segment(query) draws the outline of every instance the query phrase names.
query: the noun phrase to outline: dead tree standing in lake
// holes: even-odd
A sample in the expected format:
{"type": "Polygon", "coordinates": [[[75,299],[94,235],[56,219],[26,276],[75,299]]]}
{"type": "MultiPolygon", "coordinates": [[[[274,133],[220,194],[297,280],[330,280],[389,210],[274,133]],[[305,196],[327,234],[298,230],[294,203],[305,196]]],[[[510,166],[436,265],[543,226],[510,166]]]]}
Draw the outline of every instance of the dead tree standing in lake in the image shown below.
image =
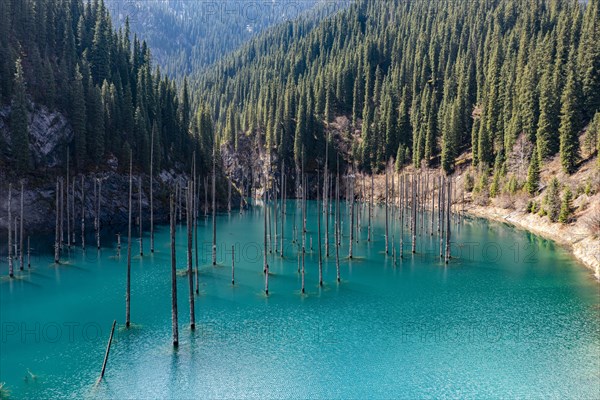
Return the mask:
{"type": "Polygon", "coordinates": [[[132,236],[132,197],[133,193],[132,162],[132,153],[130,153],[129,194],[129,201],[128,214],[128,240],[127,263],[126,290],[126,327],[129,328],[130,326],[130,291],[131,283],[131,258],[132,236]]]}
{"type": "Polygon", "coordinates": [[[264,225],[264,235],[263,266],[263,271],[265,275],[265,293],[268,297],[269,291],[269,270],[267,248],[267,196],[266,175],[264,178],[263,199],[264,217],[263,215],[264,225]]]}
{"type": "MultiPolygon", "coordinates": [[[[57,179],[56,186],[56,209],[55,232],[55,242],[54,261],[57,265],[59,263],[60,255],[60,241],[59,234],[60,236],[59,227],[59,190],[60,190],[58,177],[57,179]]],[[[10,220],[9,222],[9,230],[10,228],[10,220]]]]}
{"type": "Polygon", "coordinates": [[[12,232],[11,223],[12,217],[11,208],[12,186],[12,184],[9,184],[8,195],[8,225],[7,223],[8,229],[8,253],[9,275],[10,278],[14,277],[14,270],[12,254],[12,232]]]}
{"type": "Polygon", "coordinates": [[[85,194],[84,181],[84,177],[82,174],[81,181],[81,207],[82,205],[81,212],[81,231],[82,245],[82,249],[85,250],[85,194]]]}
{"type": "Polygon", "coordinates": [[[142,209],[142,179],[141,174],[138,181],[138,194],[139,216],[139,241],[140,257],[144,256],[143,255],[143,230],[142,209]]]}
{"type": "Polygon", "coordinates": [[[446,229],[446,235],[445,258],[445,263],[448,264],[451,255],[450,252],[451,227],[450,224],[451,212],[452,186],[450,177],[447,182],[447,206],[446,229]]]}
{"type": "Polygon", "coordinates": [[[193,269],[192,264],[192,235],[193,215],[192,206],[194,189],[192,183],[188,181],[186,196],[186,213],[187,235],[187,273],[189,288],[190,314],[190,326],[191,330],[195,330],[195,314],[193,269]]]}
{"type": "Polygon", "coordinates": [[[154,230],[153,195],[153,175],[154,153],[154,136],[156,128],[156,125],[154,125],[151,134],[151,141],[150,164],[150,193],[149,191],[150,201],[150,249],[151,253],[154,253],[154,230]]]}
{"type": "Polygon", "coordinates": [[[317,211],[318,229],[318,254],[319,258],[318,262],[319,268],[319,286],[323,286],[322,269],[322,256],[321,241],[322,243],[321,236],[321,220],[322,216],[319,209],[320,194],[319,189],[319,177],[318,175],[317,186],[317,207],[318,213],[317,211]]]}
{"type": "Polygon", "coordinates": [[[19,252],[20,270],[23,271],[24,269],[23,236],[23,231],[24,209],[24,186],[23,182],[21,182],[21,186],[20,207],[20,229],[19,240],[20,238],[19,252]]]}
{"type": "Polygon", "coordinates": [[[212,218],[213,232],[212,255],[212,262],[213,266],[216,265],[216,246],[217,248],[216,241],[216,192],[215,194],[216,188],[216,155],[214,146],[213,145],[212,164],[212,208],[212,218]]]}
{"type": "Polygon", "coordinates": [[[177,286],[176,263],[175,231],[175,208],[173,196],[171,193],[170,200],[170,231],[171,253],[171,287],[172,297],[171,295],[172,303],[172,324],[173,346],[178,348],[178,330],[177,295],[177,286]]]}
{"type": "Polygon", "coordinates": [[[100,215],[101,211],[101,194],[102,182],[100,178],[98,181],[98,188],[97,209],[97,230],[96,234],[97,244],[97,249],[100,249],[100,235],[101,227],[100,229],[101,223],[100,215]]]}

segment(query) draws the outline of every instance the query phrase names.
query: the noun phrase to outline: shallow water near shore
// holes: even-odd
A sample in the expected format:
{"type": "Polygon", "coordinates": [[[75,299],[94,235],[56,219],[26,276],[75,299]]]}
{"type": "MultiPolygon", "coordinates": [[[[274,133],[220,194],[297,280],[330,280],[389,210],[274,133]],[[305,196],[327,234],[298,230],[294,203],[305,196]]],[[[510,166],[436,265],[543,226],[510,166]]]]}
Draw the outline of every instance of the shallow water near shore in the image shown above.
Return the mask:
{"type": "MultiPolygon", "coordinates": [[[[429,221],[418,239],[417,254],[411,254],[409,233],[404,229],[404,258],[393,262],[392,243],[398,253],[399,227],[396,213],[390,223],[390,255],[385,255],[385,210],[376,207],[372,240],[367,243],[367,217],[364,213],[358,243],[354,242],[354,257],[348,260],[349,224],[345,208],[340,261],[341,282],[337,284],[332,214],[330,221],[330,256],[323,261],[324,287],[318,286],[317,202],[308,202],[306,270],[306,295],[300,294],[301,276],[298,272],[298,243],[293,242],[294,225],[300,225],[298,202],[288,201],[285,222],[284,259],[273,251],[270,255],[269,297],[264,296],[263,251],[263,207],[257,206],[240,215],[237,211],[217,216],[218,266],[211,266],[212,218],[199,218],[200,292],[196,297],[196,330],[189,329],[189,292],[186,274],[178,274],[180,345],[175,351],[171,344],[171,294],[169,229],[165,226],[156,227],[155,254],[150,254],[148,232],[144,239],[144,256],[140,258],[137,238],[132,245],[131,329],[124,329],[127,238],[124,234],[119,257],[113,232],[104,232],[102,249],[97,252],[90,235],[85,253],[78,247],[64,251],[60,267],[53,264],[53,237],[32,237],[32,266],[9,280],[7,263],[0,264],[1,381],[10,398],[263,398],[267,397],[326,398],[532,397],[537,398],[596,398],[600,390],[600,294],[590,272],[576,263],[568,253],[554,243],[499,223],[470,218],[452,226],[452,258],[447,266],[439,256],[439,236],[429,234],[429,221]],[[112,321],[118,321],[104,379],[97,385],[112,321]],[[235,285],[231,285],[231,245],[235,246],[235,285]]],[[[186,229],[179,225],[177,237],[177,265],[181,273],[186,267],[186,229]]]]}

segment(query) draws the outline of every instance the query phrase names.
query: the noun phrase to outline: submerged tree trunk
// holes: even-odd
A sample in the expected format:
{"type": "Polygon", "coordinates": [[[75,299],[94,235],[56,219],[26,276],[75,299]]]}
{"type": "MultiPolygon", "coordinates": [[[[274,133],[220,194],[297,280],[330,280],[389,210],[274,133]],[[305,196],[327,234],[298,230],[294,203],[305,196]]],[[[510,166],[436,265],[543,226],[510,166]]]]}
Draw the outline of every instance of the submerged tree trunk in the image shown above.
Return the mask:
{"type": "Polygon", "coordinates": [[[319,178],[318,176],[317,187],[317,207],[318,213],[317,211],[318,231],[318,254],[319,260],[318,258],[319,274],[319,285],[321,286],[323,285],[322,264],[322,254],[321,241],[322,243],[321,236],[321,220],[322,216],[319,210],[320,206],[319,201],[320,201],[319,184],[319,178]]]}
{"type": "Polygon", "coordinates": [[[192,183],[188,181],[186,197],[186,213],[187,235],[187,273],[189,288],[190,314],[190,327],[193,331],[195,328],[195,314],[194,291],[194,280],[192,262],[192,235],[193,213],[192,209],[193,193],[194,191],[192,183]]]}
{"type": "Polygon", "coordinates": [[[446,238],[445,259],[445,263],[448,264],[450,257],[450,251],[451,229],[450,221],[451,215],[451,208],[452,202],[451,204],[452,194],[452,187],[451,178],[449,178],[447,182],[447,206],[446,229],[446,238]]]}
{"type": "Polygon", "coordinates": [[[138,182],[138,194],[139,216],[139,244],[140,256],[143,256],[143,229],[142,208],[142,176],[140,175],[138,182]]]}
{"type": "Polygon", "coordinates": [[[336,262],[336,270],[337,282],[340,282],[340,266],[339,261],[340,229],[340,210],[339,199],[340,189],[339,166],[339,157],[337,163],[336,189],[336,209],[335,228],[336,262]]]}
{"type": "Polygon", "coordinates": [[[9,273],[9,277],[14,277],[14,270],[12,254],[12,230],[11,223],[12,217],[11,208],[12,186],[12,184],[9,184],[8,195],[8,221],[7,225],[8,229],[8,255],[9,273]]]}
{"type": "Polygon", "coordinates": [[[151,253],[154,253],[154,230],[153,195],[153,175],[154,153],[154,129],[152,129],[151,138],[151,142],[150,165],[150,183],[149,194],[150,200],[149,198],[150,208],[150,249],[151,253]]]}
{"type": "MultiPolygon", "coordinates": [[[[59,234],[60,236],[59,227],[59,190],[60,190],[58,177],[57,179],[56,186],[56,209],[55,232],[55,240],[54,263],[58,264],[60,257],[60,241],[59,234]]],[[[9,221],[9,230],[10,228],[10,219],[9,221]]]]}
{"type": "Polygon", "coordinates": [[[23,237],[24,239],[23,232],[24,210],[24,185],[21,181],[21,185],[20,208],[20,227],[19,240],[20,238],[19,252],[20,270],[23,272],[24,268],[23,237]]]}
{"type": "Polygon", "coordinates": [[[350,228],[349,249],[349,259],[353,259],[353,251],[354,229],[354,182],[352,177],[349,177],[350,185],[350,203],[349,201],[350,207],[350,228]]]}
{"type": "Polygon", "coordinates": [[[215,194],[216,188],[216,155],[213,147],[213,159],[212,182],[212,216],[213,232],[212,255],[212,262],[213,266],[216,265],[216,192],[215,194]]]}
{"type": "Polygon", "coordinates": [[[399,177],[399,183],[400,187],[399,190],[399,194],[400,200],[399,198],[400,226],[400,239],[399,246],[400,258],[403,258],[403,249],[404,227],[404,211],[405,187],[406,175],[403,174],[401,180],[399,177]]]}
{"type": "Polygon", "coordinates": [[[97,243],[97,249],[100,249],[100,244],[101,222],[100,218],[101,210],[101,195],[102,181],[98,179],[98,188],[97,209],[97,231],[96,235],[97,243]]]}
{"type": "Polygon", "coordinates": [[[411,236],[412,234],[411,250],[413,254],[416,253],[416,234],[417,218],[416,189],[416,179],[415,175],[412,175],[411,182],[412,195],[411,204],[411,236]]]}
{"type": "Polygon", "coordinates": [[[85,194],[84,181],[84,177],[82,174],[81,181],[81,207],[82,205],[81,212],[81,233],[82,245],[82,249],[85,249],[85,194]]]}
{"type": "Polygon", "coordinates": [[[388,206],[388,201],[389,203],[388,196],[388,166],[386,163],[385,176],[385,251],[386,255],[389,254],[389,239],[388,241],[389,236],[389,232],[388,213],[389,215],[388,206]]]}
{"type": "Polygon", "coordinates": [[[235,283],[235,247],[236,246],[232,245],[232,285],[236,284],[235,283]]]}
{"type": "Polygon", "coordinates": [[[132,162],[132,155],[130,152],[129,190],[129,196],[128,219],[128,240],[127,263],[126,290],[126,327],[129,328],[130,326],[130,291],[131,283],[130,285],[131,275],[131,258],[132,236],[132,197],[133,193],[132,162]]]}
{"type": "Polygon", "coordinates": [[[282,165],[282,174],[281,172],[282,180],[281,185],[282,189],[281,202],[281,252],[280,254],[283,259],[284,255],[284,238],[285,206],[286,197],[285,188],[286,181],[285,174],[285,160],[283,160],[282,165]]]}
{"type": "Polygon", "coordinates": [[[263,195],[264,223],[264,235],[263,240],[264,238],[263,246],[264,244],[263,255],[263,271],[265,275],[265,293],[268,297],[269,291],[269,270],[267,250],[267,196],[266,177],[263,178],[265,182],[263,195]]]}
{"type": "Polygon", "coordinates": [[[71,218],[70,198],[69,193],[70,189],[69,158],[69,153],[67,150],[67,162],[66,185],[66,213],[67,213],[66,217],[67,227],[67,247],[70,249],[72,241],[71,240],[71,218]]]}
{"type": "Polygon", "coordinates": [[[72,234],[71,241],[72,239],[72,243],[74,246],[76,241],[75,236],[76,236],[75,231],[76,224],[75,201],[75,177],[72,181],[71,198],[72,199],[71,204],[72,210],[71,208],[72,213],[71,218],[72,216],[72,222],[71,220],[72,228],[72,234]]]}
{"type": "Polygon", "coordinates": [[[178,348],[178,330],[177,295],[177,286],[176,263],[175,231],[175,207],[172,193],[170,196],[170,232],[171,254],[171,278],[172,322],[172,326],[173,346],[178,348]]]}

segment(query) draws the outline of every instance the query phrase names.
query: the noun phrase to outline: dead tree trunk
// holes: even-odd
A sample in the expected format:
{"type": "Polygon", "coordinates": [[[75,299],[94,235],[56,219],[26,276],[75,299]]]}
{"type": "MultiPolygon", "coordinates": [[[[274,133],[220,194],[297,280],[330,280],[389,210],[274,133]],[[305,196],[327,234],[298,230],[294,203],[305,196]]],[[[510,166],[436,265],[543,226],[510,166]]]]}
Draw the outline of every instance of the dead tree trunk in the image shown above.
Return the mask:
{"type": "Polygon", "coordinates": [[[441,176],[440,178],[440,218],[439,222],[440,226],[440,258],[444,257],[444,219],[445,215],[444,212],[445,196],[446,194],[444,188],[444,182],[441,176]]]}
{"type": "Polygon", "coordinates": [[[212,206],[212,219],[213,231],[212,254],[212,262],[213,266],[216,265],[216,246],[217,248],[216,241],[216,155],[215,150],[213,147],[212,162],[212,206]]]}
{"type": "Polygon", "coordinates": [[[339,196],[340,190],[339,167],[339,158],[338,156],[337,165],[336,188],[336,207],[335,230],[336,254],[336,270],[337,282],[340,282],[340,267],[339,260],[340,228],[340,215],[339,196]]]}
{"type": "Polygon", "coordinates": [[[97,231],[96,235],[97,243],[97,249],[100,249],[100,241],[101,225],[101,221],[100,217],[101,213],[101,193],[102,181],[98,179],[98,188],[97,209],[97,231]]]}
{"type": "MultiPolygon", "coordinates": [[[[319,258],[318,262],[319,268],[319,286],[323,286],[322,269],[322,254],[321,241],[322,243],[321,236],[321,220],[322,216],[320,212],[317,212],[318,228],[318,254],[319,258]]],[[[319,190],[319,179],[320,177],[318,175],[317,188],[317,210],[319,210],[320,193],[319,190]]]]}
{"type": "Polygon", "coordinates": [[[74,245],[76,241],[75,236],[76,219],[75,206],[75,179],[73,179],[72,182],[71,198],[72,198],[71,204],[72,210],[72,222],[71,220],[72,226],[72,244],[74,245]]]}
{"type": "Polygon", "coordinates": [[[387,256],[389,253],[389,239],[388,241],[389,236],[389,232],[388,213],[389,215],[388,206],[388,201],[389,203],[388,196],[388,166],[386,163],[385,174],[385,252],[387,256]]]}
{"type": "Polygon", "coordinates": [[[12,254],[12,230],[11,223],[12,219],[11,206],[12,188],[12,184],[9,184],[8,195],[8,221],[7,225],[8,229],[8,253],[9,275],[10,278],[14,277],[14,270],[12,254]]]}
{"type": "Polygon", "coordinates": [[[263,271],[265,275],[265,295],[269,295],[269,270],[267,250],[267,196],[266,177],[263,178],[265,182],[263,195],[264,215],[264,235],[263,240],[264,238],[263,261],[263,271]]]}
{"type": "Polygon", "coordinates": [[[235,247],[236,246],[232,245],[232,285],[236,284],[235,283],[235,247]]]}
{"type": "MultiPolygon", "coordinates": [[[[198,223],[199,201],[200,195],[199,186],[196,190],[196,185],[199,183],[196,179],[194,182],[194,204],[193,208],[194,212],[194,230],[195,252],[195,278],[196,294],[199,294],[199,259],[198,236],[198,223]]],[[[196,177],[196,162],[194,157],[194,177],[196,177]]]]}
{"type": "Polygon", "coordinates": [[[411,215],[412,215],[411,220],[411,231],[412,237],[411,250],[413,254],[416,253],[416,236],[417,218],[416,189],[416,177],[417,176],[413,175],[411,181],[412,196],[411,205],[411,210],[412,208],[411,215]]]}
{"type": "Polygon", "coordinates": [[[170,231],[171,253],[171,270],[172,314],[172,324],[173,346],[178,348],[178,323],[177,300],[177,291],[176,258],[175,233],[175,208],[173,194],[170,195],[170,231]]]}
{"type": "Polygon", "coordinates": [[[402,174],[402,178],[399,182],[400,186],[399,192],[400,198],[399,200],[400,204],[400,211],[399,209],[400,215],[400,242],[399,244],[400,258],[403,258],[403,248],[404,226],[404,205],[405,179],[406,175],[402,174]]]}
{"type": "Polygon", "coordinates": [[[60,243],[61,251],[64,244],[64,186],[65,182],[62,176],[60,179],[60,243]]]}
{"type": "Polygon", "coordinates": [[[154,129],[152,129],[151,138],[151,142],[150,165],[150,186],[149,190],[150,190],[149,194],[150,200],[149,198],[150,208],[150,249],[151,253],[154,253],[154,230],[153,195],[153,174],[154,152],[154,129]]]}
{"type": "Polygon", "coordinates": [[[186,212],[187,234],[187,270],[189,289],[190,313],[190,326],[191,330],[195,330],[195,315],[194,292],[194,281],[192,261],[192,233],[193,215],[192,206],[194,189],[192,183],[188,181],[186,197],[186,212]]]}
{"type": "Polygon", "coordinates": [[[129,328],[130,326],[130,308],[131,266],[131,258],[132,236],[132,201],[133,189],[132,166],[132,153],[130,153],[130,161],[129,194],[128,221],[128,240],[127,263],[126,292],[126,327],[129,328]]]}
{"type": "Polygon", "coordinates": [[[67,217],[66,215],[67,223],[67,246],[70,250],[71,244],[71,235],[70,202],[70,198],[69,194],[70,188],[69,163],[69,153],[67,150],[67,163],[66,186],[66,209],[67,217]]]}
{"type": "Polygon", "coordinates": [[[82,205],[81,212],[81,229],[82,247],[85,251],[85,192],[84,181],[84,177],[82,174],[81,181],[81,207],[82,205]]]}
{"type": "Polygon", "coordinates": [[[430,234],[432,237],[434,233],[434,229],[435,209],[435,179],[432,175],[432,180],[431,201],[431,208],[430,229],[430,234]]]}
{"type": "Polygon", "coordinates": [[[372,241],[371,240],[372,232],[372,214],[373,210],[374,192],[374,177],[372,172],[371,175],[371,193],[369,207],[368,213],[369,211],[368,222],[368,242],[372,241]]]}
{"type": "Polygon", "coordinates": [[[24,262],[23,243],[24,239],[23,232],[24,208],[24,185],[21,181],[21,185],[20,208],[20,229],[19,240],[20,238],[19,252],[20,270],[23,271],[24,269],[24,262]]]}
{"type": "Polygon", "coordinates": [[[447,184],[447,206],[446,229],[446,238],[445,259],[445,263],[448,264],[451,255],[450,252],[451,228],[450,222],[451,216],[451,208],[452,202],[451,204],[452,194],[452,185],[451,178],[449,178],[447,184]]]}
{"type": "Polygon", "coordinates": [[[140,175],[138,182],[138,199],[139,217],[138,221],[139,233],[139,243],[140,257],[144,256],[143,255],[143,230],[142,207],[142,176],[140,175]]]}
{"type": "Polygon", "coordinates": [[[349,188],[350,196],[350,203],[349,201],[350,209],[350,228],[349,249],[349,259],[353,259],[353,251],[354,229],[354,183],[351,176],[348,181],[349,181],[350,189],[349,188]]]}
{"type": "MultiPolygon", "coordinates": [[[[60,189],[59,185],[59,181],[57,177],[56,188],[56,209],[55,232],[55,244],[54,259],[54,263],[58,264],[60,259],[60,239],[59,234],[60,236],[59,227],[59,207],[60,209],[59,202],[60,201],[59,194],[60,189]]],[[[10,228],[10,220],[9,222],[9,230],[10,228]]]]}
{"type": "Polygon", "coordinates": [[[116,320],[114,320],[112,326],[108,344],[107,345],[107,346],[103,363],[100,376],[98,380],[98,382],[102,379],[105,373],[105,371],[108,359],[111,346],[115,327],[116,325],[116,320]]]}
{"type": "Polygon", "coordinates": [[[285,174],[285,160],[283,160],[282,165],[282,171],[281,175],[282,179],[281,185],[282,189],[281,200],[281,252],[280,254],[283,259],[284,256],[284,232],[285,210],[285,198],[286,200],[285,185],[286,181],[285,174]]]}

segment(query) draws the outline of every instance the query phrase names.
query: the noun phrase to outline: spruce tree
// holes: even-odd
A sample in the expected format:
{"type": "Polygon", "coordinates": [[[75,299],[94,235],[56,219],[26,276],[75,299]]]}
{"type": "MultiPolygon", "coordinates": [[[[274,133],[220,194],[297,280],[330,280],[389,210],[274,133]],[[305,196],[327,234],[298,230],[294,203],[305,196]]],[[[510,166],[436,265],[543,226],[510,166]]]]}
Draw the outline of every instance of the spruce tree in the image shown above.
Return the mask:
{"type": "Polygon", "coordinates": [[[572,198],[573,196],[571,190],[567,187],[564,192],[562,202],[558,219],[559,222],[565,224],[569,222],[572,214],[572,198]]]}
{"type": "Polygon", "coordinates": [[[564,171],[569,174],[575,172],[579,157],[579,142],[578,138],[581,127],[581,90],[573,67],[571,67],[569,72],[566,86],[561,99],[562,104],[560,116],[560,125],[559,129],[560,137],[560,157],[562,166],[564,171]]]}
{"type": "Polygon", "coordinates": [[[539,158],[535,149],[532,154],[527,177],[525,188],[529,195],[535,195],[539,189],[540,175],[539,158]]]}
{"type": "Polygon", "coordinates": [[[28,119],[28,103],[26,91],[26,86],[21,58],[17,58],[15,65],[14,86],[14,92],[12,104],[10,120],[11,132],[11,148],[16,167],[20,174],[25,173],[29,170],[30,166],[29,136],[28,119]]]}

